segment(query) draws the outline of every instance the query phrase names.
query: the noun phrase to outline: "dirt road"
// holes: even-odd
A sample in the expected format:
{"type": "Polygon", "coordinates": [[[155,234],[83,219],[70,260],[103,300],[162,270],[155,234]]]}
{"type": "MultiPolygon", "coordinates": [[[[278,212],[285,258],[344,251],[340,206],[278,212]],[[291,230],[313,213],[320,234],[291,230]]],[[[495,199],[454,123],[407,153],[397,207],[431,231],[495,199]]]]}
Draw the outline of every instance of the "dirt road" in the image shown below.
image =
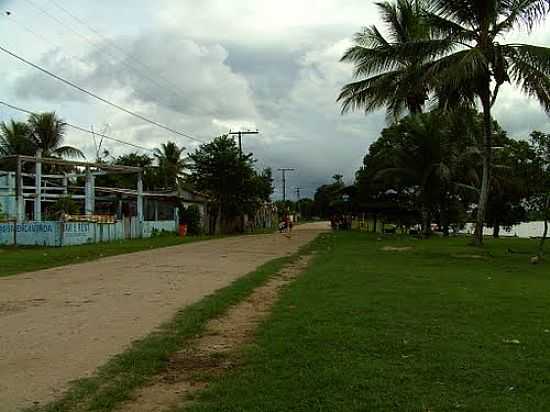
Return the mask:
{"type": "Polygon", "coordinates": [[[328,229],[325,223],[298,225],[291,239],[279,234],[235,237],[196,243],[106,258],[97,261],[51,269],[0,279],[0,411],[9,412],[53,399],[72,380],[92,374],[96,368],[112,356],[123,351],[133,340],[142,337],[173,316],[177,310],[202,298],[271,259],[293,253],[301,246],[312,240],[319,232],[328,229]]]}

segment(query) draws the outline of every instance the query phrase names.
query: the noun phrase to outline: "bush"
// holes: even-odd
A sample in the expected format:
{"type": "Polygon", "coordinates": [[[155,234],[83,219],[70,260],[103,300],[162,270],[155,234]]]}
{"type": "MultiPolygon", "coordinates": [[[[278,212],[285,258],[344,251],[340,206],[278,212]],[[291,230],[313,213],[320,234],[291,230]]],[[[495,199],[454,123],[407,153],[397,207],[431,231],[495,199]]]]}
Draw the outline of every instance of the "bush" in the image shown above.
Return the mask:
{"type": "Polygon", "coordinates": [[[182,208],[182,214],[181,219],[182,223],[187,224],[187,233],[190,235],[200,235],[202,231],[201,224],[201,216],[200,211],[198,207],[193,205],[186,208],[182,208]]]}
{"type": "Polygon", "coordinates": [[[48,208],[47,214],[47,218],[56,220],[60,219],[66,214],[73,215],[79,213],[80,209],[79,207],[70,196],[69,196],[58,199],[52,206],[48,208]]]}

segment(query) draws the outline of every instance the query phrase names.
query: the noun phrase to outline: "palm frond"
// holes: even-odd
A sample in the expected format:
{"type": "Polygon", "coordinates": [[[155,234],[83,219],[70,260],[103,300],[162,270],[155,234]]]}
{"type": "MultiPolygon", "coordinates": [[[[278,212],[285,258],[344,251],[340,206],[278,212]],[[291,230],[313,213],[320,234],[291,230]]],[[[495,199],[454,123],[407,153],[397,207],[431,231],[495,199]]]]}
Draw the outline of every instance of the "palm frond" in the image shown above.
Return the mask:
{"type": "Polygon", "coordinates": [[[498,22],[494,30],[494,34],[502,34],[518,26],[525,26],[528,30],[532,30],[535,25],[541,22],[544,17],[550,12],[550,1],[546,0],[508,0],[499,2],[500,6],[499,13],[506,16],[502,21],[498,22]]]}
{"type": "Polygon", "coordinates": [[[547,112],[550,112],[550,48],[526,45],[510,45],[508,46],[502,46],[504,55],[509,61],[510,66],[509,71],[513,80],[523,92],[529,96],[537,99],[547,112]]]}
{"type": "Polygon", "coordinates": [[[478,37],[477,33],[474,30],[466,28],[459,23],[443,17],[437,14],[429,12],[425,12],[424,18],[430,29],[433,38],[439,38],[450,39],[454,41],[463,43],[476,41],[478,37]]]}

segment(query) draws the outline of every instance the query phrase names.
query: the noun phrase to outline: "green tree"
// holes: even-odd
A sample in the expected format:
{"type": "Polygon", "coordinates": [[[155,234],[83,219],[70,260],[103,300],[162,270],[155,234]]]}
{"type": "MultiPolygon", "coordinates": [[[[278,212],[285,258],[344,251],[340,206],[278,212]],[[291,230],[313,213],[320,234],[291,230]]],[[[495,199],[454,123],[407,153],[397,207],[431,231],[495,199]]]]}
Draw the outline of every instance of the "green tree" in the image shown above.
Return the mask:
{"type": "Polygon", "coordinates": [[[66,130],[66,123],[59,119],[54,111],[44,113],[34,113],[29,116],[28,122],[28,126],[30,130],[30,139],[35,150],[42,150],[42,157],[60,157],[81,158],[85,157],[82,151],[72,146],[63,145],[64,138],[66,130]]]}
{"type": "MultiPolygon", "coordinates": [[[[356,76],[372,75],[374,79],[401,69],[404,62],[414,58],[423,59],[420,69],[412,71],[422,73],[419,82],[401,80],[399,89],[414,91],[421,85],[428,92],[436,96],[441,107],[450,107],[460,105],[472,105],[479,101],[482,107],[484,126],[482,149],[482,176],[479,196],[475,242],[481,245],[483,238],[483,229],[489,194],[493,144],[492,111],[502,85],[507,82],[513,82],[526,94],[537,99],[546,110],[550,112],[550,49],[526,44],[505,44],[501,42],[505,36],[518,27],[525,27],[530,30],[548,14],[550,7],[548,0],[431,0],[426,2],[422,18],[430,27],[430,39],[402,42],[393,42],[391,49],[385,51],[383,44],[374,45],[372,54],[365,52],[363,59],[356,58],[357,67],[356,76]]],[[[368,111],[387,104],[396,89],[388,87],[386,92],[390,97],[382,99],[384,87],[377,87],[381,94],[374,94],[375,98],[359,94],[351,95],[351,103],[343,107],[360,107],[368,111]]]]}
{"type": "Polygon", "coordinates": [[[377,3],[384,25],[381,29],[373,25],[356,34],[354,40],[354,45],[346,51],[341,61],[355,64],[354,75],[358,80],[344,86],[338,99],[342,104],[342,112],[359,109],[369,112],[385,107],[388,118],[397,119],[405,109],[414,114],[421,112],[428,98],[427,88],[421,68],[430,58],[430,53],[404,54],[402,48],[410,43],[423,43],[430,38],[430,31],[424,21],[421,0],[398,0],[394,3],[387,2],[377,3]],[[388,34],[384,38],[383,32],[388,34]]]}
{"type": "Polygon", "coordinates": [[[23,155],[27,155],[31,156],[35,154],[35,148],[30,139],[30,135],[31,131],[27,123],[12,120],[7,123],[5,122],[0,123],[0,156],[23,155]]]}
{"type": "Polygon", "coordinates": [[[442,106],[455,105],[459,103],[473,104],[476,100],[480,102],[484,118],[484,129],[482,149],[482,175],[476,226],[476,243],[481,245],[483,238],[483,229],[490,188],[493,151],[492,108],[497,99],[501,86],[508,82],[513,82],[528,96],[536,98],[542,105],[546,111],[550,111],[550,48],[523,44],[505,44],[501,42],[512,30],[522,27],[530,29],[548,14],[550,7],[548,0],[489,0],[481,2],[477,0],[452,1],[448,0],[432,0],[426,14],[426,20],[431,26],[435,39],[429,41],[427,50],[432,50],[433,61],[425,64],[423,68],[431,90],[435,91],[442,106]],[[434,50],[442,42],[447,42],[446,47],[434,50]]]}
{"type": "Polygon", "coordinates": [[[265,199],[271,190],[264,187],[271,182],[270,172],[265,171],[263,177],[259,177],[253,166],[254,162],[251,154],[241,156],[236,142],[225,134],[208,143],[203,144],[189,156],[191,160],[189,182],[194,185],[196,189],[208,195],[211,199],[212,217],[215,222],[219,216],[223,231],[227,223],[244,214],[254,215],[260,202],[265,199]]]}
{"type": "Polygon", "coordinates": [[[186,147],[180,147],[174,142],[168,141],[167,143],[163,143],[160,148],[156,148],[154,154],[159,163],[159,171],[163,179],[165,188],[171,188],[173,189],[177,187],[178,179],[183,175],[187,165],[186,160],[182,157],[186,147]]]}
{"type": "Polygon", "coordinates": [[[542,259],[544,252],[544,246],[549,233],[550,210],[550,135],[536,131],[530,135],[530,143],[535,155],[533,166],[534,172],[530,173],[529,180],[532,190],[532,194],[529,202],[532,209],[534,209],[536,216],[544,221],[544,228],[539,245],[538,256],[542,259]]]}
{"type": "Polygon", "coordinates": [[[314,196],[314,200],[313,209],[315,214],[322,218],[329,218],[335,211],[333,206],[335,202],[341,199],[342,193],[341,193],[345,186],[342,175],[337,174],[333,176],[333,183],[323,185],[316,189],[314,196]]]}

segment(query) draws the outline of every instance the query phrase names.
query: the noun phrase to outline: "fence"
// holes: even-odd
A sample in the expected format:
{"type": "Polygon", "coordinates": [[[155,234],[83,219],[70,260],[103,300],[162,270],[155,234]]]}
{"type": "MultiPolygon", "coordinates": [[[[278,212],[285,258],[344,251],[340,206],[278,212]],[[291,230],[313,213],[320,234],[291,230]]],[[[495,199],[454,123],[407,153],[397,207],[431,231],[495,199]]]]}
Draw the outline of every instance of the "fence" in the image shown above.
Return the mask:
{"type": "Polygon", "coordinates": [[[78,245],[119,240],[151,237],[155,231],[177,232],[177,226],[175,221],[148,221],[140,223],[135,218],[128,218],[114,223],[70,222],[56,222],[52,221],[23,223],[19,224],[11,222],[5,223],[0,223],[0,245],[56,246],[78,245]]]}

